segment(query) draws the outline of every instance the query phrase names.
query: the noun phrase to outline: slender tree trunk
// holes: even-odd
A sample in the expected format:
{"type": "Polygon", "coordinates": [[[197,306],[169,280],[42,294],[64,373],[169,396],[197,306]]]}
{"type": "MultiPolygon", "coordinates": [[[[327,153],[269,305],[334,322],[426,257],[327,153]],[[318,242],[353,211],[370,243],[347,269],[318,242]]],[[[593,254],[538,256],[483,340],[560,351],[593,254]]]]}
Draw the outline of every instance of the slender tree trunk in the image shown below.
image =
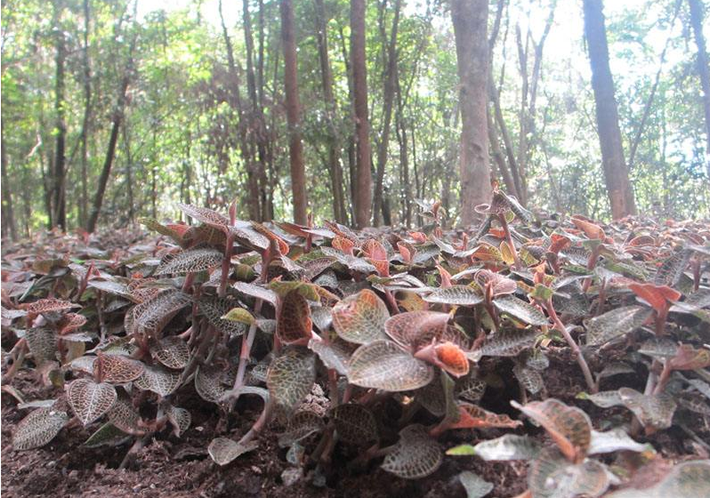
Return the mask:
{"type": "Polygon", "coordinates": [[[355,196],[354,200],[356,211],[356,227],[365,228],[370,222],[371,217],[372,187],[371,160],[371,146],[370,148],[367,84],[365,38],[365,24],[366,0],[350,0],[351,49],[354,95],[355,125],[357,140],[357,163],[355,196]]]}
{"type": "Polygon", "coordinates": [[[387,41],[384,25],[382,26],[383,38],[383,44],[386,48],[385,57],[384,87],[383,96],[383,126],[378,147],[377,156],[376,185],[375,183],[373,222],[374,226],[379,226],[382,219],[383,189],[384,175],[387,161],[392,112],[395,92],[395,81],[398,68],[397,59],[397,37],[400,13],[401,0],[395,0],[394,15],[391,34],[387,41]]]}
{"type": "Polygon", "coordinates": [[[690,11],[690,19],[698,49],[697,58],[697,66],[703,92],[703,104],[705,120],[706,136],[706,165],[708,178],[710,179],[710,73],[705,40],[702,29],[703,25],[703,7],[702,0],[688,0],[690,11]]]}
{"type": "Polygon", "coordinates": [[[5,141],[4,122],[0,133],[1,137],[0,149],[1,163],[2,195],[2,210],[1,214],[2,224],[2,235],[5,236],[9,233],[12,240],[14,241],[18,239],[16,220],[14,214],[12,192],[10,188],[9,177],[7,170],[8,166],[7,161],[7,154],[5,141]]]}
{"type": "Polygon", "coordinates": [[[462,121],[461,145],[459,162],[461,183],[461,208],[460,221],[463,226],[470,225],[476,217],[475,205],[491,202],[492,192],[490,177],[488,147],[487,116],[488,44],[487,34],[488,8],[488,0],[451,0],[452,14],[456,44],[458,71],[460,84],[459,99],[462,121]]]}
{"type": "Polygon", "coordinates": [[[297,57],[295,37],[293,0],[281,0],[280,8],[281,12],[281,35],[284,54],[284,71],[286,102],[286,108],[289,136],[289,147],[291,182],[291,187],[293,198],[293,214],[294,222],[303,225],[307,224],[307,204],[305,171],[300,126],[300,104],[298,92],[297,69],[297,57]]]}
{"type": "Polygon", "coordinates": [[[254,64],[254,46],[251,17],[249,6],[249,0],[243,0],[242,9],[247,65],[247,88],[251,106],[248,116],[247,137],[256,147],[256,161],[251,162],[251,170],[256,179],[259,199],[258,209],[260,214],[254,220],[262,220],[267,217],[268,208],[264,205],[267,200],[268,181],[266,172],[267,144],[267,136],[262,109],[256,83],[257,79],[254,64]]]}
{"type": "Polygon", "coordinates": [[[220,0],[218,6],[224,42],[226,47],[228,63],[228,69],[230,77],[230,92],[231,96],[229,100],[231,108],[236,112],[239,122],[238,126],[240,150],[245,166],[247,177],[248,203],[248,211],[250,219],[260,221],[260,196],[258,179],[258,175],[254,172],[252,147],[249,142],[248,133],[249,124],[246,121],[240,94],[240,83],[233,51],[233,47],[227,29],[223,14],[222,1],[220,0]]]}
{"type": "Polygon", "coordinates": [[[622,140],[619,126],[617,104],[615,97],[613,77],[610,70],[608,49],[602,0],[584,0],[585,35],[587,40],[592,76],[592,84],[595,96],[597,124],[601,148],[604,173],[613,218],[617,219],[636,213],[635,202],[624,157],[622,140]]]}
{"type": "Polygon", "coordinates": [[[92,97],[91,80],[91,71],[89,55],[90,9],[90,0],[83,0],[84,28],[82,54],[83,76],[84,104],[84,112],[81,136],[81,191],[79,223],[80,226],[85,226],[87,220],[88,210],[88,140],[91,112],[91,101],[92,97]]]}
{"type": "Polygon", "coordinates": [[[344,198],[342,168],[340,161],[340,154],[339,137],[334,121],[337,110],[333,90],[333,80],[328,51],[328,43],[325,8],[323,0],[315,0],[316,14],[316,34],[321,70],[323,91],[326,108],[326,117],[328,129],[328,166],[331,178],[331,186],[333,198],[333,214],[336,221],[342,224],[347,224],[344,198]]]}
{"type": "Polygon", "coordinates": [[[126,189],[128,200],[128,220],[130,224],[134,221],[134,202],[135,204],[133,186],[133,157],[132,155],[128,127],[124,124],[122,131],[124,150],[126,165],[126,189]]]}
{"type": "Polygon", "coordinates": [[[402,183],[403,199],[403,222],[408,229],[411,225],[412,221],[412,194],[410,185],[409,170],[409,160],[407,144],[407,133],[406,120],[404,116],[404,108],[398,73],[396,76],[397,98],[396,127],[396,134],[399,145],[399,154],[402,183]]]}
{"type": "Polygon", "coordinates": [[[99,179],[96,193],[86,229],[89,233],[93,233],[96,228],[100,214],[108,181],[110,177],[111,170],[115,156],[117,142],[121,124],[124,118],[126,102],[126,94],[132,75],[134,64],[133,58],[137,38],[137,34],[135,30],[136,20],[136,16],[135,12],[137,4],[134,3],[133,24],[133,31],[127,57],[126,65],[120,85],[117,102],[112,119],[112,125],[104,164],[99,179]]]}
{"type": "Polygon", "coordinates": [[[53,173],[52,208],[54,214],[52,218],[53,225],[66,231],[66,204],[64,191],[66,187],[66,173],[65,169],[66,163],[65,143],[66,137],[65,108],[64,96],[65,88],[65,68],[66,50],[63,30],[61,24],[61,16],[63,8],[62,0],[54,0],[54,22],[56,58],[55,103],[55,116],[56,122],[55,127],[56,139],[54,169],[53,173]]]}

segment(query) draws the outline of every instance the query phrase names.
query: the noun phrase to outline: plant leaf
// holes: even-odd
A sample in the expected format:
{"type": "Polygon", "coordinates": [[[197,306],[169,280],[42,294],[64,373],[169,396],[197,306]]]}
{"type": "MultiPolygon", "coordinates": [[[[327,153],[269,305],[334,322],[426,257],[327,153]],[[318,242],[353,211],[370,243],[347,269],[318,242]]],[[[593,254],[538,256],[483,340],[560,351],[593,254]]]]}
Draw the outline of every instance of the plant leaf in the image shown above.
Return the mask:
{"type": "Polygon", "coordinates": [[[621,428],[617,428],[604,432],[599,432],[592,429],[592,435],[591,442],[588,453],[591,455],[598,454],[610,453],[618,451],[626,451],[643,452],[654,448],[649,444],[642,444],[635,441],[621,428]]]}
{"type": "Polygon", "coordinates": [[[255,450],[258,446],[257,441],[252,441],[244,445],[230,439],[222,437],[219,437],[212,440],[208,447],[208,453],[214,462],[221,466],[227,465],[245,453],[255,450]]]}
{"type": "Polygon", "coordinates": [[[570,464],[556,448],[545,448],[530,465],[528,473],[528,487],[534,497],[553,498],[571,498],[579,496],[594,498],[601,496],[608,489],[609,481],[607,471],[601,463],[593,460],[586,460],[577,464],[570,464]]]}
{"type": "Polygon", "coordinates": [[[467,494],[467,498],[482,498],[487,495],[493,490],[494,486],[493,484],[483,479],[471,471],[464,471],[457,477],[465,489],[467,494]]]}
{"type": "Polygon", "coordinates": [[[653,313],[651,309],[641,306],[628,306],[614,309],[591,319],[586,322],[587,332],[587,344],[591,346],[600,346],[616,338],[632,332],[642,326],[651,315],[653,313]]]}
{"type": "Polygon", "coordinates": [[[378,340],[357,349],[351,358],[348,376],[350,383],[360,386],[381,389],[391,392],[395,392],[413,390],[428,384],[434,379],[434,369],[426,363],[413,357],[390,341],[378,340]]]}
{"type": "Polygon", "coordinates": [[[117,393],[115,389],[112,385],[105,383],[96,383],[90,380],[84,379],[78,379],[71,382],[66,389],[68,402],[78,419],[86,426],[108,412],[116,401],[117,397],[117,393]]]}
{"type": "Polygon", "coordinates": [[[512,295],[506,295],[493,300],[494,306],[501,312],[505,313],[522,322],[537,326],[547,325],[548,321],[544,314],[540,310],[529,303],[522,300],[512,295]]]}
{"type": "Polygon", "coordinates": [[[309,304],[300,292],[294,289],[287,293],[281,300],[277,322],[277,334],[282,343],[287,344],[306,344],[312,335],[312,323],[309,304]]]}
{"type": "Polygon", "coordinates": [[[333,412],[333,419],[337,433],[340,439],[349,444],[360,445],[360,446],[375,442],[379,440],[377,425],[375,418],[371,411],[359,404],[349,403],[337,406],[333,412]]]}
{"type": "Polygon", "coordinates": [[[199,248],[197,249],[191,249],[183,251],[161,263],[155,271],[155,275],[177,274],[181,275],[194,272],[204,271],[219,266],[222,262],[223,254],[216,250],[208,248],[199,248]]]}
{"type": "Polygon", "coordinates": [[[281,354],[272,361],[267,374],[267,384],[269,392],[276,402],[288,412],[295,409],[311,391],[316,376],[315,357],[310,351],[302,347],[297,346],[284,349],[281,354]]]}
{"type": "Polygon", "coordinates": [[[531,460],[537,456],[541,449],[540,443],[526,436],[522,436],[510,434],[507,434],[501,437],[480,442],[473,447],[473,454],[487,461],[531,460]]]}
{"type": "Polygon", "coordinates": [[[410,425],[400,431],[400,439],[393,451],[387,454],[381,468],[386,471],[404,479],[418,479],[433,474],[439,467],[443,460],[442,452],[437,442],[428,435],[426,429],[420,425],[410,425]]]}
{"type": "Polygon", "coordinates": [[[141,389],[151,391],[163,397],[167,396],[175,391],[180,385],[182,377],[179,372],[167,370],[161,367],[147,366],[141,376],[135,381],[135,385],[141,389]]]}
{"type": "Polygon", "coordinates": [[[279,447],[288,447],[306,438],[312,434],[323,430],[325,426],[323,419],[314,412],[306,410],[302,410],[297,412],[289,418],[287,427],[285,432],[279,435],[278,441],[279,447]]]}
{"type": "Polygon", "coordinates": [[[385,322],[385,331],[389,337],[402,346],[413,351],[419,349],[422,345],[430,343],[433,339],[441,335],[445,328],[450,318],[449,313],[444,313],[429,311],[414,311],[397,314],[391,317],[385,322]]]}
{"type": "Polygon", "coordinates": [[[569,406],[554,398],[550,398],[541,402],[530,402],[523,406],[512,400],[511,404],[544,427],[558,446],[563,454],[572,462],[578,463],[586,456],[591,440],[591,423],[587,414],[578,408],[569,406]]]}
{"type": "Polygon", "coordinates": [[[450,287],[437,289],[427,296],[423,298],[425,302],[462,306],[473,306],[483,302],[484,298],[478,289],[465,285],[454,285],[450,287]]]}
{"type": "Polygon", "coordinates": [[[12,445],[15,450],[27,450],[40,447],[45,445],[54,439],[69,419],[67,413],[55,409],[51,407],[42,407],[31,412],[18,423],[13,433],[12,440],[12,445]]]}
{"type": "Polygon", "coordinates": [[[372,290],[364,289],[356,294],[345,298],[333,307],[332,312],[333,327],[340,338],[352,343],[361,344],[368,344],[376,340],[384,338],[384,331],[385,323],[390,316],[385,304],[372,290]]]}
{"type": "Polygon", "coordinates": [[[672,426],[672,420],[676,407],[676,403],[670,395],[663,393],[656,395],[644,395],[630,388],[625,387],[618,390],[619,394],[624,405],[634,413],[644,427],[650,427],[656,429],[664,429],[672,426]]]}
{"type": "Polygon", "coordinates": [[[189,349],[187,343],[179,337],[173,336],[166,336],[159,341],[151,349],[152,356],[165,366],[174,369],[182,369],[188,364],[189,358],[189,349]]]}

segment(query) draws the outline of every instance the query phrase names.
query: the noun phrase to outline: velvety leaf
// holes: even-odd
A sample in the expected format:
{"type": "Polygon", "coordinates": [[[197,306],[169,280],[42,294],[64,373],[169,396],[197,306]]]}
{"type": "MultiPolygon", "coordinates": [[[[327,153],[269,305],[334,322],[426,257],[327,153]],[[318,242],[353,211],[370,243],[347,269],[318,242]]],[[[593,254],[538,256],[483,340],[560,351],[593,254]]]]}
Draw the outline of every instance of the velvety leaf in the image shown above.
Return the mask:
{"type": "Polygon", "coordinates": [[[244,445],[230,439],[222,437],[219,437],[212,440],[208,447],[208,453],[214,462],[221,466],[227,465],[245,453],[255,450],[258,446],[258,442],[252,441],[244,445]]]}
{"type": "Polygon", "coordinates": [[[167,404],[165,410],[166,415],[173,428],[173,432],[177,438],[178,437],[185,433],[190,426],[192,420],[190,412],[184,408],[176,407],[171,404],[167,404]]]}
{"type": "Polygon", "coordinates": [[[597,454],[612,453],[618,451],[626,451],[643,452],[653,448],[648,444],[642,444],[633,440],[623,429],[618,428],[603,432],[592,430],[592,438],[588,453],[591,455],[597,454]]]}
{"type": "Polygon", "coordinates": [[[658,269],[654,281],[656,285],[670,286],[672,287],[678,284],[685,269],[688,265],[693,252],[689,249],[681,249],[666,260],[658,269]]]}
{"type": "Polygon", "coordinates": [[[512,357],[533,346],[538,335],[539,331],[532,329],[525,329],[521,330],[513,329],[502,329],[486,338],[483,343],[479,351],[481,356],[505,357],[512,357]]]}
{"type": "Polygon", "coordinates": [[[151,391],[163,397],[167,396],[175,391],[179,386],[181,382],[181,373],[165,369],[161,367],[147,366],[141,376],[134,382],[138,388],[151,391]]]}
{"type": "Polygon", "coordinates": [[[602,391],[594,394],[582,393],[578,394],[577,398],[590,401],[597,406],[603,408],[610,408],[610,407],[623,405],[623,402],[618,391],[602,391]]]}
{"type": "Polygon", "coordinates": [[[12,445],[15,450],[27,450],[40,447],[45,445],[54,439],[69,419],[68,415],[65,412],[57,410],[51,407],[43,407],[35,410],[31,412],[17,424],[13,432],[12,439],[12,445]]]}
{"type": "Polygon", "coordinates": [[[625,406],[634,413],[644,427],[649,427],[657,429],[664,429],[672,426],[672,420],[676,407],[676,403],[670,395],[663,393],[656,395],[644,395],[630,388],[625,387],[618,390],[622,401],[625,406]]]}
{"type": "Polygon", "coordinates": [[[479,290],[473,287],[465,285],[455,285],[450,287],[437,289],[423,299],[430,303],[435,303],[462,306],[473,306],[483,302],[483,297],[479,290]]]}
{"type": "Polygon", "coordinates": [[[347,375],[351,352],[346,343],[339,340],[333,341],[329,344],[321,340],[311,339],[308,345],[309,349],[315,352],[326,367],[333,369],[341,375],[347,375]]]}
{"type": "Polygon", "coordinates": [[[653,310],[640,306],[626,306],[611,310],[601,315],[588,320],[586,324],[587,330],[587,344],[593,346],[600,346],[616,338],[632,332],[642,326],[651,315],[653,310]]]}
{"type": "Polygon", "coordinates": [[[195,388],[200,397],[206,401],[214,403],[220,403],[223,399],[226,389],[221,383],[222,375],[222,371],[215,367],[199,366],[195,374],[194,381],[195,388]]]}
{"type": "Polygon", "coordinates": [[[55,360],[57,357],[57,335],[53,330],[46,328],[33,328],[27,330],[25,337],[29,350],[36,364],[40,364],[47,361],[55,360]]]}
{"type": "Polygon", "coordinates": [[[443,332],[450,318],[450,314],[430,311],[416,311],[397,314],[388,319],[385,323],[385,331],[389,337],[402,346],[410,350],[415,351],[421,346],[429,343],[443,332]]]}
{"type": "Polygon", "coordinates": [[[363,406],[358,404],[348,403],[337,406],[333,412],[333,419],[337,433],[340,439],[349,444],[364,446],[377,442],[379,438],[376,420],[372,412],[363,406]]]}
{"type": "Polygon", "coordinates": [[[511,295],[507,295],[494,299],[493,304],[499,311],[505,313],[522,322],[537,326],[547,325],[548,321],[544,314],[540,310],[529,303],[511,295]]]}
{"type": "Polygon", "coordinates": [[[517,428],[523,423],[512,419],[504,414],[496,414],[486,410],[477,405],[465,403],[458,404],[459,412],[459,420],[451,425],[447,428],[454,429],[462,429],[471,428],[475,429],[490,428],[517,428]]]}
{"type": "Polygon", "coordinates": [[[344,299],[334,306],[332,312],[333,327],[338,335],[346,341],[358,344],[367,344],[376,340],[384,338],[384,331],[385,323],[390,316],[385,303],[372,291],[366,289],[344,299]]]}
{"type": "Polygon", "coordinates": [[[77,417],[85,426],[96,420],[109,411],[117,399],[117,393],[115,389],[112,385],[105,383],[98,383],[85,379],[78,379],[71,382],[66,389],[68,402],[77,417]]]}
{"type": "Polygon", "coordinates": [[[208,208],[196,206],[190,204],[176,203],[177,207],[186,215],[196,220],[219,229],[222,230],[228,230],[229,224],[229,219],[213,210],[208,208]]]}
{"type": "Polygon", "coordinates": [[[588,415],[578,408],[568,406],[556,399],[550,398],[541,402],[530,402],[523,406],[514,401],[510,401],[512,405],[537,422],[546,429],[561,451],[570,461],[579,462],[586,456],[591,440],[591,423],[588,415]]]}
{"type": "Polygon", "coordinates": [[[315,357],[308,349],[301,347],[291,347],[286,349],[272,361],[267,374],[267,385],[270,393],[279,405],[283,407],[287,412],[295,409],[311,391],[316,376],[315,357]]]}
{"type": "Polygon", "coordinates": [[[602,464],[593,460],[586,460],[577,464],[570,464],[556,448],[545,448],[530,465],[528,473],[528,486],[534,498],[573,498],[579,496],[594,498],[598,497],[605,493],[609,485],[609,478],[606,470],[602,464]]]}
{"type": "Polygon", "coordinates": [[[292,290],[283,297],[280,304],[277,322],[277,334],[282,343],[287,344],[306,344],[312,334],[312,322],[310,312],[310,308],[306,299],[296,290],[292,290]]]}
{"type": "Polygon", "coordinates": [[[273,305],[275,305],[277,301],[277,294],[271,289],[254,284],[243,282],[236,282],[233,286],[234,289],[243,294],[263,300],[273,305]]]}
{"type": "Polygon", "coordinates": [[[154,345],[151,349],[151,353],[153,357],[166,367],[174,369],[181,369],[185,367],[189,360],[189,349],[187,343],[179,337],[173,336],[169,336],[163,338],[154,345]]]}
{"type": "Polygon", "coordinates": [[[94,365],[94,377],[103,381],[118,384],[123,384],[131,382],[137,379],[143,374],[145,367],[143,363],[139,361],[131,359],[123,355],[116,355],[100,353],[94,365]]]}
{"type": "Polygon", "coordinates": [[[403,479],[418,479],[433,474],[439,467],[444,459],[441,449],[436,441],[428,436],[426,429],[420,425],[410,425],[400,431],[400,439],[393,451],[388,454],[380,468],[403,479]]]}
{"type": "Polygon", "coordinates": [[[178,274],[179,275],[207,270],[219,266],[222,262],[223,254],[213,249],[205,248],[191,249],[183,251],[163,262],[157,269],[155,275],[178,274]]]}
{"type": "Polygon", "coordinates": [[[232,300],[224,298],[204,297],[199,300],[198,304],[202,312],[207,318],[211,324],[221,331],[233,337],[241,336],[248,330],[248,326],[244,323],[223,318],[237,303],[232,300]]]}
{"type": "Polygon", "coordinates": [[[487,495],[493,490],[494,486],[493,484],[487,481],[470,471],[464,471],[457,477],[465,489],[467,494],[467,498],[482,498],[487,495]]]}
{"type": "Polygon", "coordinates": [[[540,451],[541,447],[540,443],[526,436],[522,436],[510,434],[505,435],[494,439],[485,440],[477,444],[473,448],[473,454],[487,461],[531,460],[537,456],[540,451]]]}
{"type": "Polygon", "coordinates": [[[413,390],[426,385],[434,379],[434,369],[426,363],[413,357],[390,341],[378,340],[357,349],[351,358],[348,376],[350,383],[360,386],[380,389],[393,392],[413,390]]]}
{"type": "Polygon", "coordinates": [[[312,434],[322,431],[325,426],[323,419],[313,412],[304,410],[297,412],[289,418],[285,432],[281,433],[278,440],[280,447],[287,447],[306,438],[312,434]]]}
{"type": "Polygon", "coordinates": [[[160,293],[150,299],[139,304],[133,308],[132,314],[134,322],[134,329],[144,332],[156,334],[160,332],[163,328],[178,311],[192,303],[192,296],[177,290],[171,289],[160,293]]]}

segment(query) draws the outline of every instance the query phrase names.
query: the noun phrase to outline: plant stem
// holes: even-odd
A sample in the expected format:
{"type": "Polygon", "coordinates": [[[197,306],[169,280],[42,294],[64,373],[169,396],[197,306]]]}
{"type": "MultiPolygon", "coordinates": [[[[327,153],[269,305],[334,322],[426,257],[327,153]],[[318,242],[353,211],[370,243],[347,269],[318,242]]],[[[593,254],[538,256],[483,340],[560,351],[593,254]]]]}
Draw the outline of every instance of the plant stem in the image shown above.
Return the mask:
{"type": "Polygon", "coordinates": [[[558,330],[563,336],[571,349],[584,375],[587,386],[591,393],[597,393],[597,388],[588,365],[578,345],[569,333],[566,328],[557,315],[550,298],[545,303],[545,307],[550,317],[554,323],[554,328],[558,330]]]}
{"type": "Polygon", "coordinates": [[[498,216],[498,217],[505,234],[506,240],[510,248],[513,255],[514,261],[514,268],[517,270],[521,270],[522,266],[513,241],[507,220],[504,213],[498,216]]]}

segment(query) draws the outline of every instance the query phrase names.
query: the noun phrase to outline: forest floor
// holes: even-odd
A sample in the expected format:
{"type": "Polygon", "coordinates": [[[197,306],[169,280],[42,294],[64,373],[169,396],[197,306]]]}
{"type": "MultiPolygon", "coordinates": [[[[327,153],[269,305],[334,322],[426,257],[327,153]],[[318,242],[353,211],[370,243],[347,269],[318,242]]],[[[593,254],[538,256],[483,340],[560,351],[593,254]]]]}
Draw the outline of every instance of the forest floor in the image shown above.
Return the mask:
{"type": "MultiPolygon", "coordinates": [[[[29,451],[15,452],[7,451],[14,426],[23,416],[14,399],[6,394],[2,396],[2,494],[7,497],[56,496],[96,496],[113,497],[134,496],[164,498],[195,497],[211,498],[243,496],[279,498],[320,497],[438,497],[463,498],[467,495],[456,476],[469,469],[495,485],[490,498],[512,498],[525,490],[526,462],[486,462],[472,457],[446,457],[442,466],[435,474],[425,479],[410,481],[395,478],[378,468],[379,462],[374,463],[364,472],[352,472],[343,464],[344,458],[336,451],[333,458],[332,477],[324,488],[319,488],[303,479],[291,486],[284,486],[280,474],[289,466],[284,449],[278,447],[277,438],[282,428],[274,426],[259,437],[260,451],[247,453],[224,468],[211,461],[206,449],[218,426],[219,414],[204,403],[193,390],[187,389],[180,393],[181,404],[193,413],[193,425],[182,438],[162,437],[154,439],[139,454],[130,469],[117,470],[130,445],[90,449],[80,445],[91,433],[79,427],[63,432],[47,446],[29,451]]],[[[566,348],[550,354],[551,363],[545,378],[549,396],[571,403],[585,382],[566,348]]],[[[489,429],[483,432],[468,430],[449,431],[441,441],[445,448],[503,435],[504,431],[489,429]]],[[[666,459],[671,460],[686,452],[679,446],[684,436],[672,429],[653,437],[653,444],[666,459]]],[[[22,371],[16,381],[21,391],[30,398],[45,399],[61,394],[50,388],[37,388],[29,372],[22,371]]],[[[509,398],[516,398],[518,393],[498,391],[497,399],[484,399],[486,404],[514,414],[508,403],[509,398]]],[[[626,375],[616,378],[614,384],[643,388],[644,379],[626,375]]],[[[235,427],[233,431],[246,430],[258,413],[247,406],[243,418],[243,427],[235,427]]],[[[610,416],[590,404],[587,410],[592,418],[610,416]]],[[[534,437],[544,439],[544,433],[540,430],[534,437]]]]}
{"type": "MultiPolygon", "coordinates": [[[[82,426],[76,417],[53,437],[18,451],[18,424],[28,418],[28,410],[18,405],[18,397],[26,403],[52,399],[65,404],[68,394],[41,368],[20,367],[11,383],[6,382],[8,352],[23,339],[29,345],[29,330],[42,330],[43,323],[12,327],[12,321],[31,314],[26,307],[40,301],[25,302],[25,297],[39,290],[54,298],[41,300],[61,302],[58,297],[73,295],[76,286],[81,297],[86,287],[80,287],[82,271],[88,281],[94,267],[85,268],[76,261],[90,261],[101,252],[103,260],[95,259],[106,275],[120,268],[133,283],[148,279],[131,263],[135,254],[146,254],[146,261],[157,258],[157,239],[139,230],[109,232],[96,248],[79,239],[55,234],[19,245],[15,252],[3,252],[3,323],[2,338],[3,360],[1,493],[6,497],[58,496],[149,497],[236,497],[247,496],[278,498],[320,497],[467,497],[467,492],[460,480],[466,470],[494,485],[489,498],[514,498],[527,490],[529,468],[527,461],[486,461],[480,457],[443,455],[443,462],[424,478],[413,480],[396,477],[381,468],[382,457],[370,458],[366,468],[352,466],[364,450],[352,444],[335,443],[331,458],[315,474],[314,465],[301,465],[307,475],[285,482],[295,469],[288,449],[279,445],[279,437],[288,429],[277,419],[257,435],[258,450],[245,452],[224,466],[217,465],[211,445],[218,437],[235,441],[248,432],[262,411],[262,402],[255,397],[242,397],[227,415],[225,397],[219,397],[220,404],[205,401],[205,392],[198,393],[193,382],[183,383],[168,393],[170,403],[189,412],[192,421],[180,438],[165,429],[167,423],[157,426],[164,405],[146,403],[149,392],[124,381],[115,380],[124,396],[132,396],[137,420],[156,420],[152,430],[138,434],[153,434],[121,469],[132,443],[88,448],[85,443],[95,430],[96,417],[82,426]],[[67,283],[72,271],[72,285],[67,283]]],[[[681,423],[634,435],[636,443],[650,443],[655,451],[637,450],[601,454],[596,460],[623,477],[610,484],[628,486],[643,490],[663,479],[674,465],[689,460],[708,459],[710,437],[709,406],[702,411],[684,411],[681,423]]],[[[443,432],[437,440],[443,451],[465,444],[473,445],[512,433],[551,447],[551,437],[540,425],[518,423],[526,418],[510,402],[527,403],[515,370],[519,363],[513,354],[490,354],[478,358],[476,375],[490,386],[478,401],[481,408],[517,421],[503,429],[454,429],[443,432]]],[[[586,413],[588,430],[603,431],[630,421],[628,408],[619,404],[604,408],[578,395],[589,389],[572,350],[560,340],[549,341],[543,347],[550,366],[544,369],[542,387],[531,400],[552,398],[586,413]]],[[[362,404],[372,402],[382,449],[398,441],[401,427],[410,423],[433,427],[439,419],[415,403],[409,411],[406,407],[410,389],[391,389],[395,395],[372,397],[362,404]]],[[[710,326],[699,318],[673,314],[669,327],[675,336],[687,337],[688,352],[697,343],[698,359],[685,369],[701,370],[710,365],[707,349],[710,326]]],[[[602,372],[608,365],[641,356],[631,349],[639,347],[631,336],[607,344],[602,348],[587,348],[585,355],[591,372],[602,372]]],[[[648,269],[662,261],[674,262],[662,244],[687,234],[703,233],[701,243],[710,239],[708,224],[652,227],[659,243],[649,246],[648,269]]],[[[117,331],[127,326],[121,306],[111,311],[113,318],[104,319],[98,310],[108,310],[111,303],[92,293],[93,304],[83,301],[94,341],[111,326],[117,331]]],[[[602,390],[612,394],[621,388],[643,392],[647,382],[646,368],[638,361],[624,371],[602,379],[602,390]]],[[[702,292],[685,291],[686,307],[690,296],[702,298],[706,309],[710,294],[706,272],[701,272],[700,262],[708,253],[708,246],[695,245],[698,254],[696,284],[702,283],[702,292]]],[[[180,314],[172,314],[162,326],[176,334],[182,334],[194,309],[189,307],[180,314]]],[[[597,294],[608,309],[618,308],[620,299],[630,302],[635,297],[627,290],[605,297],[604,291],[597,294]]],[[[305,455],[317,454],[318,434],[299,441],[305,455]]],[[[103,383],[103,352],[97,353],[91,371],[103,383]]],[[[55,362],[62,381],[75,383],[82,370],[68,372],[55,362]]],[[[52,356],[64,360],[57,340],[53,345],[52,356]]],[[[692,278],[683,273],[690,260],[686,258],[679,271],[692,286],[692,278]]],[[[625,240],[625,231],[611,227],[618,240],[625,240]]],[[[497,245],[501,230],[485,236],[497,245]]],[[[223,353],[227,359],[240,357],[237,349],[223,353]]],[[[621,247],[618,241],[602,237],[610,247],[621,247]]],[[[30,351],[32,362],[36,361],[41,350],[30,351]]],[[[652,237],[643,234],[634,239],[639,243],[652,237]]],[[[621,276],[624,286],[635,281],[621,276]]],[[[577,328],[589,328],[586,318],[577,328]]],[[[346,265],[342,265],[347,279],[351,278],[346,265]]],[[[683,359],[674,349],[673,360],[683,359]]],[[[664,262],[656,274],[663,276],[664,262]]],[[[601,377],[597,377],[596,388],[600,388],[601,377]]],[[[677,394],[696,396],[690,391],[677,394]]],[[[602,496],[607,487],[594,496],[602,496]]],[[[582,230],[574,233],[581,239],[582,230]]],[[[630,242],[625,248],[637,247],[630,242]]],[[[368,394],[378,394],[374,388],[368,394]]]]}

